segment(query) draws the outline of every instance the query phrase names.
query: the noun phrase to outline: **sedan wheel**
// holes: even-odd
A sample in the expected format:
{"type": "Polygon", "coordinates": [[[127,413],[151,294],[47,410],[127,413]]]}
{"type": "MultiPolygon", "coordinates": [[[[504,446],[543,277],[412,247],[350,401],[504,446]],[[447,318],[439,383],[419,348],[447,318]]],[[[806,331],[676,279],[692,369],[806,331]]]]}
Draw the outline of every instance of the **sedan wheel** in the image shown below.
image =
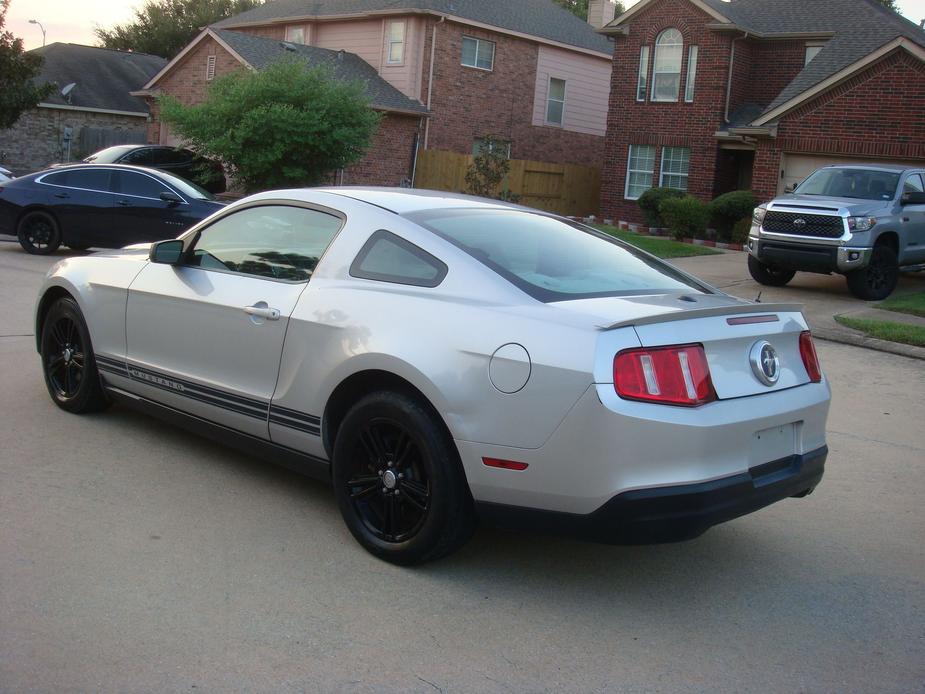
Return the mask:
{"type": "Polygon", "coordinates": [[[346,416],[338,432],[335,445],[333,475],[337,499],[347,526],[359,542],[376,556],[397,564],[412,564],[435,559],[450,553],[466,541],[474,529],[474,517],[470,495],[452,442],[430,412],[407,395],[382,391],[363,398],[346,416]]]}
{"type": "Polygon", "coordinates": [[[60,407],[70,412],[81,413],[101,410],[107,406],[108,402],[102,389],[87,329],[79,309],[71,298],[62,298],[55,302],[49,310],[42,327],[41,353],[46,384],[53,401],[60,407]]]}
{"type": "Polygon", "coordinates": [[[49,213],[41,211],[33,211],[26,214],[20,221],[17,228],[18,239],[24,250],[31,254],[45,255],[50,254],[57,250],[61,243],[60,231],[56,222],[49,213]]]}

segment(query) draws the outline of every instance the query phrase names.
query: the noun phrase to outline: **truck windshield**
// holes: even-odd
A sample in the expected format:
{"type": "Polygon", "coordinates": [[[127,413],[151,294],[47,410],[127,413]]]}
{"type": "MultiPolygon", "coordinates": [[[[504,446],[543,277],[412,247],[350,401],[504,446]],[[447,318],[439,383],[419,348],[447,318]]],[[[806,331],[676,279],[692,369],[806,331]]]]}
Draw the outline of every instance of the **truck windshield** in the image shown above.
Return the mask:
{"type": "Polygon", "coordinates": [[[813,173],[794,190],[796,194],[872,200],[893,200],[900,177],[900,172],[861,168],[822,168],[813,173]]]}

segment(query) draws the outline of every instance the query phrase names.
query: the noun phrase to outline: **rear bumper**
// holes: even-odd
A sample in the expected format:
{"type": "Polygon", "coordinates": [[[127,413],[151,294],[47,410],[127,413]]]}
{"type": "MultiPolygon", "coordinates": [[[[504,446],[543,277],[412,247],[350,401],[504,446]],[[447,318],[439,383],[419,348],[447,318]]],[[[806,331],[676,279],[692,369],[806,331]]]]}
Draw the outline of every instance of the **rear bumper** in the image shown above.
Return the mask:
{"type": "Polygon", "coordinates": [[[477,510],[483,522],[501,527],[567,534],[610,544],[643,544],[680,541],[695,538],[712,526],[747,514],[786,498],[803,495],[813,490],[823,476],[828,447],[824,446],[815,450],[757,466],[746,472],[706,482],[632,490],[618,494],[591,514],[575,514],[549,511],[477,501],[477,510]]]}

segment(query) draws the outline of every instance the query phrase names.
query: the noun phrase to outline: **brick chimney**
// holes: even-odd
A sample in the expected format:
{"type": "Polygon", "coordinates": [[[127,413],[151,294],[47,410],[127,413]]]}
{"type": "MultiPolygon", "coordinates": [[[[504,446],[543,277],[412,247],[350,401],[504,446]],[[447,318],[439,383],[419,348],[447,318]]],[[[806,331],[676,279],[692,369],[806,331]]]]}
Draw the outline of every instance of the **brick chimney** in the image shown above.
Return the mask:
{"type": "Polygon", "coordinates": [[[594,28],[599,29],[612,21],[615,16],[616,4],[611,0],[589,0],[588,21],[594,28]]]}

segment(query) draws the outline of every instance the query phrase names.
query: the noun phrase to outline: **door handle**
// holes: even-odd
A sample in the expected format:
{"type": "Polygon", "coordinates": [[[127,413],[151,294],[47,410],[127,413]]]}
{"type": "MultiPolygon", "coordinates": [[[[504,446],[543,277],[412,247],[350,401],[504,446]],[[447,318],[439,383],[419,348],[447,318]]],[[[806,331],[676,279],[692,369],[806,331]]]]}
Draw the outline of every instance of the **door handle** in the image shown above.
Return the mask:
{"type": "Polygon", "coordinates": [[[131,206],[130,202],[126,200],[118,200],[116,205],[123,206],[131,206]]]}
{"type": "Polygon", "coordinates": [[[278,309],[268,307],[265,302],[258,302],[258,304],[243,307],[244,312],[250,315],[260,317],[269,320],[279,320],[280,316],[280,312],[278,309]]]}
{"type": "Polygon", "coordinates": [[[66,199],[70,197],[70,195],[66,193],[58,193],[54,194],[54,197],[61,199],[66,199]]]}

